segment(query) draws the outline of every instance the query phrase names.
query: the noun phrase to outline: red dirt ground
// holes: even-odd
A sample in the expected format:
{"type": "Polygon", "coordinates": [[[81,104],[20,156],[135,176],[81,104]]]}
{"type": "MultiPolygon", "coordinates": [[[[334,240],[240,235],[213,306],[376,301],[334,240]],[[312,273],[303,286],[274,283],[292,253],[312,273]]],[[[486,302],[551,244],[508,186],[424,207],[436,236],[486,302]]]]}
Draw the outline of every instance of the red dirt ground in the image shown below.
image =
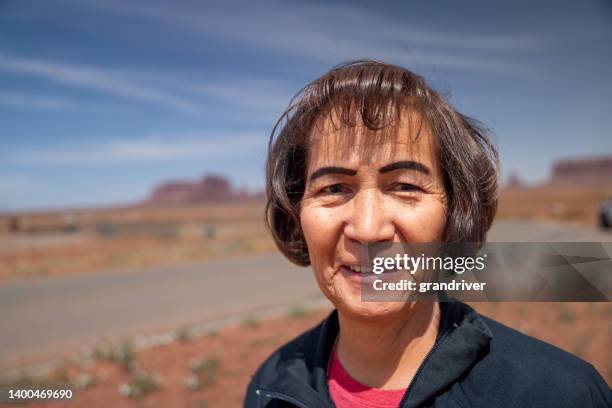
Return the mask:
{"type": "MultiPolygon", "coordinates": [[[[94,380],[93,384],[82,390],[75,390],[75,398],[72,402],[37,404],[33,406],[54,408],[67,407],[218,407],[237,407],[241,406],[247,384],[252,374],[263,360],[278,347],[305,330],[315,325],[326,316],[329,309],[302,315],[294,311],[285,317],[270,319],[262,322],[246,321],[240,326],[230,327],[219,332],[137,352],[134,358],[144,372],[155,373],[162,379],[159,388],[144,396],[132,399],[119,394],[119,386],[130,379],[130,374],[120,363],[97,359],[87,368],[69,363],[61,375],[73,381],[80,373],[89,372],[94,380]],[[187,390],[184,378],[190,374],[189,362],[196,358],[218,358],[218,369],[210,369],[211,383],[197,390],[187,390]]],[[[608,355],[612,341],[612,303],[501,303],[495,304],[477,303],[471,305],[482,313],[525,333],[541,339],[579,356],[592,363],[610,385],[612,379],[612,361],[608,355]]]]}

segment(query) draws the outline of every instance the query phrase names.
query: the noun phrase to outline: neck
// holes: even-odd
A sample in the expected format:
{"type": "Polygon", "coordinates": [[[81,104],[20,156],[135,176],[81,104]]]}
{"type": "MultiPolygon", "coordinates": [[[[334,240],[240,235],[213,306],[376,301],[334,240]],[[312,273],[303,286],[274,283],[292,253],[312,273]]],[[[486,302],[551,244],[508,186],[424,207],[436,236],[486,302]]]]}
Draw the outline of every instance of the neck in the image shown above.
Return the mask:
{"type": "Polygon", "coordinates": [[[370,387],[386,389],[399,389],[408,387],[421,364],[435,343],[439,325],[440,311],[438,302],[417,302],[407,305],[396,315],[385,319],[365,320],[338,312],[340,329],[337,347],[338,358],[345,369],[354,379],[370,387]]]}

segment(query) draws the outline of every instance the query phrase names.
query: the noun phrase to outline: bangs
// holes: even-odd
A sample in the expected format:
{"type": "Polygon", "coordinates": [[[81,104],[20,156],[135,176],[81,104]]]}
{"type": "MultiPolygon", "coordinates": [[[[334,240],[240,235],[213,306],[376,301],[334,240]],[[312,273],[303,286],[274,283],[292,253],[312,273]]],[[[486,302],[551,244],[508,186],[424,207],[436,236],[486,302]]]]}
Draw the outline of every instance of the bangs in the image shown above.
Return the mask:
{"type": "Polygon", "coordinates": [[[422,78],[399,67],[381,64],[374,61],[364,61],[348,66],[344,66],[331,70],[328,74],[309,84],[295,96],[284,114],[285,126],[277,122],[273,134],[280,124],[287,142],[299,149],[309,150],[313,142],[323,135],[335,137],[337,142],[355,144],[357,137],[360,152],[364,155],[370,155],[380,144],[393,142],[398,139],[400,127],[408,128],[410,134],[400,136],[409,137],[412,142],[416,141],[429,117],[426,111],[431,95],[422,78]]]}
{"type": "Polygon", "coordinates": [[[350,147],[342,150],[357,152],[362,160],[366,160],[374,154],[376,150],[386,143],[396,147],[399,138],[410,144],[416,143],[426,125],[421,107],[404,97],[400,98],[390,93],[386,95],[376,94],[377,97],[347,93],[328,101],[326,105],[320,108],[313,122],[310,133],[304,136],[303,146],[307,152],[311,150],[314,143],[320,142],[323,138],[329,141],[330,145],[350,147]]]}

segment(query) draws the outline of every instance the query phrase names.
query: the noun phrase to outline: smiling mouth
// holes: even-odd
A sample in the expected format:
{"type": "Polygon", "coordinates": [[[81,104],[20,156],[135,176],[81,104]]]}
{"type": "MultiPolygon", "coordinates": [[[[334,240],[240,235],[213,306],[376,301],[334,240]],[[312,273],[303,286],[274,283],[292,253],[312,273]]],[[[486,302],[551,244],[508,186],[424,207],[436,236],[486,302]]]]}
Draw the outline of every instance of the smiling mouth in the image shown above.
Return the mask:
{"type": "Polygon", "coordinates": [[[393,272],[400,271],[397,269],[390,270],[386,270],[381,274],[375,274],[371,268],[365,266],[357,265],[350,266],[342,265],[341,268],[347,273],[358,276],[376,276],[385,275],[393,272]]]}
{"type": "Polygon", "coordinates": [[[349,266],[343,265],[343,267],[348,268],[351,272],[361,274],[369,274],[373,273],[371,269],[364,266],[358,265],[349,266]]]}

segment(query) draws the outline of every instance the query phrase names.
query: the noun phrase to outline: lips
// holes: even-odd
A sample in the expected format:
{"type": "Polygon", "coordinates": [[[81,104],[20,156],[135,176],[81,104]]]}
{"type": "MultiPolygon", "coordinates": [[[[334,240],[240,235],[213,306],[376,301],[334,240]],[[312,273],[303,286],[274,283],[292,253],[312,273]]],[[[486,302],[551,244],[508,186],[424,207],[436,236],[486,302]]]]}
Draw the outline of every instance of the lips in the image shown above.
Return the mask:
{"type": "Polygon", "coordinates": [[[367,274],[372,273],[372,269],[363,265],[355,264],[357,265],[343,265],[343,267],[347,268],[352,272],[362,274],[367,274]]]}
{"type": "Polygon", "coordinates": [[[353,276],[360,277],[358,276],[367,277],[381,277],[384,275],[385,277],[395,273],[396,272],[406,272],[398,269],[385,270],[382,274],[375,274],[372,270],[372,268],[364,267],[365,266],[354,265],[350,266],[343,264],[340,268],[346,276],[347,275],[353,276]]]}
{"type": "Polygon", "coordinates": [[[355,266],[341,265],[339,269],[344,278],[356,285],[358,285],[372,279],[378,278],[378,276],[371,272],[361,271],[357,272],[355,266]]]}

